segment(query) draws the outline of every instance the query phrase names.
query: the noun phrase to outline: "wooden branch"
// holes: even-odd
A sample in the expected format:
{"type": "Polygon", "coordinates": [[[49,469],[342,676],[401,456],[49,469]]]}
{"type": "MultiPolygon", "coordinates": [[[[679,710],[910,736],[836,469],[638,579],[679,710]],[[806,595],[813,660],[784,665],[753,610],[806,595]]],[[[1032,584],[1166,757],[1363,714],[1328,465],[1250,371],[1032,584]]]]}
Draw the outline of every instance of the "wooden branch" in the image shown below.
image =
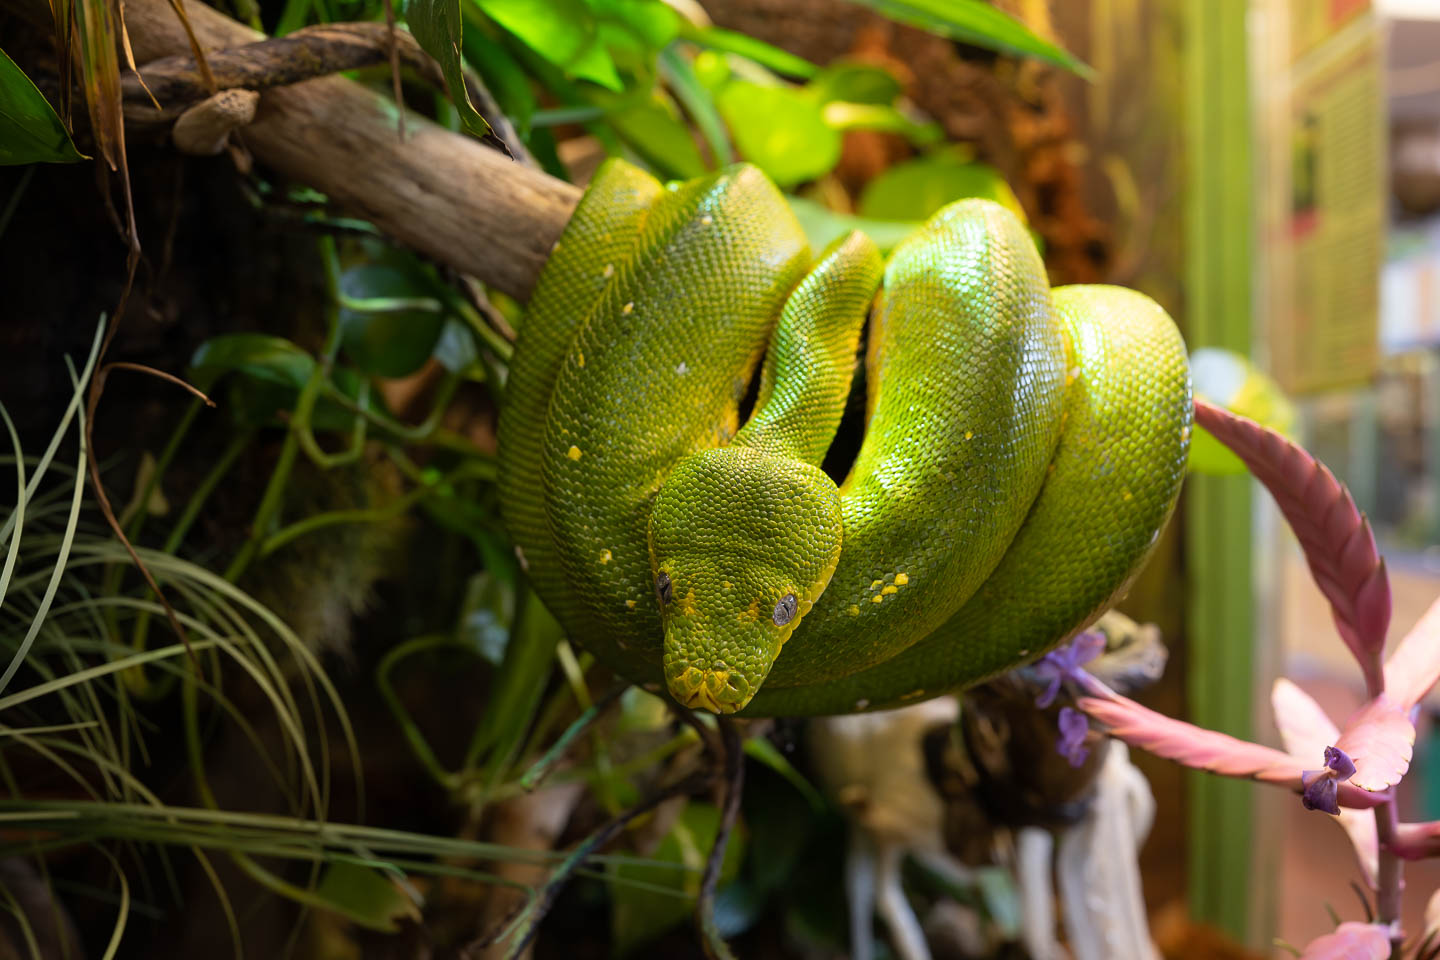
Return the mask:
{"type": "MultiPolygon", "coordinates": [[[[399,142],[395,103],[356,83],[336,76],[263,91],[255,121],[237,133],[258,161],[291,178],[306,183],[414,249],[521,300],[527,298],[542,267],[578,201],[580,189],[515,162],[470,138],[456,134],[418,117],[407,117],[407,139],[399,142]]],[[[126,0],[125,19],[137,63],[191,54],[185,29],[167,0],[126,0]]],[[[191,0],[184,5],[197,38],[206,51],[232,48],[264,39],[262,35],[211,8],[191,0]]],[[[4,5],[34,0],[0,0],[4,5]]]]}

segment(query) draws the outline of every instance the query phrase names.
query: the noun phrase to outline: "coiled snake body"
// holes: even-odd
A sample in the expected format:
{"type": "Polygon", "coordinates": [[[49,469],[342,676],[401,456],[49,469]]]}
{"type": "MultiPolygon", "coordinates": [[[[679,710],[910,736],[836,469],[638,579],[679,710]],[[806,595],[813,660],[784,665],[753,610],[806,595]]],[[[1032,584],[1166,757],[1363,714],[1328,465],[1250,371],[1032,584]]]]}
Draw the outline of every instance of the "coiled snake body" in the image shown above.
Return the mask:
{"type": "Polygon", "coordinates": [[[505,518],[537,591],[571,636],[618,672],[693,707],[752,715],[839,713],[901,705],[965,686],[1038,656],[1093,621],[1128,587],[1170,516],[1184,472],[1193,418],[1184,344],[1169,317],[1144,295],[1111,286],[1050,287],[1032,241],[1015,216],[987,200],[960,201],[939,212],[884,262],[871,240],[857,232],[838,241],[813,264],[804,234],[778,190],[757,169],[743,165],[669,187],[622,161],[610,161],[596,176],[542,273],[520,334],[500,423],[501,489],[505,518]],[[819,469],[843,413],[868,312],[866,436],[842,485],[819,469]],[[752,374],[762,357],[758,401],[744,426],[736,421],[752,374]]]}

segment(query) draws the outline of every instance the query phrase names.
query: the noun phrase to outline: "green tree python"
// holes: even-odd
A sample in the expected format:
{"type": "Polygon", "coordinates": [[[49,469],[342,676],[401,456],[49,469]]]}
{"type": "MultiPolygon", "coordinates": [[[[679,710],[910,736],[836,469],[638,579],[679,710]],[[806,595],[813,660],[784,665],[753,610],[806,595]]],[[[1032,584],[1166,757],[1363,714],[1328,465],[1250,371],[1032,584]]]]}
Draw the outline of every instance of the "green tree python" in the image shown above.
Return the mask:
{"type": "Polygon", "coordinates": [[[898,706],[968,686],[1039,656],[1088,625],[1129,587],[1171,514],[1186,465],[1193,416],[1187,355],[1178,330],[1160,307],[1139,293],[1108,285],[1051,288],[1034,244],[1020,220],[996,203],[966,199],[942,209],[883,260],[872,240],[854,232],[813,259],[805,235],[778,189],[755,167],[741,165],[668,186],[621,160],[598,171],[540,276],[518,338],[499,424],[501,511],[536,592],[572,638],[621,675],[690,707],[747,715],[833,714],[898,706]],[[864,438],[848,474],[839,485],[820,468],[844,412],[862,347],[866,389],[864,438]],[[738,418],[758,366],[758,396],[744,425],[738,418]]]}

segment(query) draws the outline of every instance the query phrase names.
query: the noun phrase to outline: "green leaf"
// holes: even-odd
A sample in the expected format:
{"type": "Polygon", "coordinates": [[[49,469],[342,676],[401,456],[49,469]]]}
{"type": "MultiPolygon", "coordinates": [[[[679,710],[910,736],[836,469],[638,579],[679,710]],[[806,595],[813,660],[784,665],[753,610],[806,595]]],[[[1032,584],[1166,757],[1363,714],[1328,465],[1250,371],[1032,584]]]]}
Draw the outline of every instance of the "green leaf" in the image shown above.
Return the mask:
{"type": "Polygon", "coordinates": [[[611,58],[601,42],[596,18],[582,0],[474,0],[485,14],[545,59],[572,76],[592,81],[608,89],[619,91],[623,86],[611,58]]]}
{"type": "Polygon", "coordinates": [[[0,166],[43,162],[73,162],[86,159],[74,146],[64,124],[38,89],[10,58],[0,49],[0,166]]]}
{"type": "MultiPolygon", "coordinates": [[[[277,411],[293,409],[300,391],[310,379],[315,368],[315,358],[291,341],[263,334],[240,333],[220,335],[202,344],[192,357],[187,379],[199,389],[213,395],[213,386],[224,375],[235,374],[224,406],[235,421],[243,425],[275,424],[277,411]]],[[[330,398],[322,395],[316,403],[312,416],[312,425],[318,430],[349,430],[356,416],[330,398]]],[[[352,370],[336,369],[331,380],[339,391],[352,399],[359,397],[361,382],[352,370]]]]}
{"type": "Polygon", "coordinates": [[[818,177],[832,169],[840,158],[841,134],[825,122],[819,105],[799,91],[784,86],[765,86],[734,79],[720,90],[716,99],[718,109],[726,121],[742,156],[762,169],[780,186],[787,187],[818,177]]]}
{"type": "Polygon", "coordinates": [[[674,10],[659,0],[589,0],[589,5],[602,23],[612,23],[629,33],[642,48],[654,52],[663,48],[677,37],[680,27],[680,18],[674,10]]]}
{"type": "Polygon", "coordinates": [[[397,921],[406,918],[419,920],[419,913],[415,905],[393,877],[376,870],[354,864],[341,862],[329,864],[315,893],[333,906],[335,910],[359,925],[381,932],[394,933],[400,929],[397,921]]]}
{"type": "Polygon", "coordinates": [[[666,179],[688,179],[701,175],[707,168],[688,126],[681,122],[674,107],[657,95],[647,101],[607,114],[607,119],[624,140],[628,143],[666,179]]]}
{"type": "MultiPolygon", "coordinates": [[[[687,920],[692,915],[703,868],[718,831],[720,811],[715,805],[691,801],[652,856],[657,865],[629,863],[611,865],[607,871],[611,884],[611,923],[614,954],[623,957],[687,920]],[[664,864],[679,864],[689,868],[683,871],[664,864]]],[[[718,885],[722,888],[734,878],[744,858],[746,839],[738,824],[726,847],[718,885]]]]}
{"type": "Polygon", "coordinates": [[[944,132],[937,122],[922,123],[915,121],[893,106],[832,101],[825,104],[822,113],[826,123],[838,130],[867,130],[894,133],[905,137],[917,146],[928,146],[943,142],[944,132]]]}
{"type": "Polygon", "coordinates": [[[1039,37],[1022,23],[983,0],[851,0],[860,5],[871,8],[897,22],[916,27],[947,38],[992,50],[1032,57],[1059,66],[1088,78],[1091,74],[1090,68],[1061,48],[1039,37]]]}
{"type": "Polygon", "coordinates": [[[823,250],[840,237],[854,230],[861,230],[874,241],[883,253],[887,253],[922,225],[921,221],[894,221],[865,218],[835,212],[816,202],[795,196],[787,196],[790,205],[806,234],[812,250],[823,250]]]}
{"type": "Polygon", "coordinates": [[[241,372],[255,379],[299,389],[307,382],[314,368],[314,358],[294,343],[283,338],[253,333],[237,333],[217,336],[202,344],[192,356],[188,379],[199,391],[208,392],[221,375],[232,372],[241,372]]]}
{"type": "Polygon", "coordinates": [[[349,302],[340,311],[342,347],[356,367],[367,374],[393,378],[406,376],[418,370],[433,353],[443,329],[446,316],[433,283],[419,264],[401,254],[381,261],[364,263],[347,269],[339,280],[340,293],[349,302]]]}
{"type": "Polygon", "coordinates": [[[804,79],[812,78],[819,72],[819,68],[807,60],[745,34],[714,27],[696,27],[687,23],[681,23],[681,34],[684,38],[709,49],[740,55],[756,62],[779,74],[804,79]]]}
{"type": "Polygon", "coordinates": [[[943,151],[893,166],[867,184],[858,203],[858,211],[862,216],[893,220],[924,220],[943,207],[959,199],[979,197],[995,201],[1011,210],[1024,222],[1024,210],[1008,185],[995,169],[983,163],[966,161],[953,152],[943,151]]]}
{"type": "MultiPolygon", "coordinates": [[[[1292,438],[1296,423],[1295,407],[1276,382],[1240,354],[1217,348],[1200,348],[1190,354],[1191,377],[1195,395],[1292,438]]],[[[1189,461],[1189,470],[1206,475],[1238,475],[1248,470],[1239,458],[1201,427],[1192,436],[1189,461]]]]}
{"type": "Polygon", "coordinates": [[[823,104],[835,101],[863,104],[890,105],[902,91],[902,84],[892,73],[877,65],[859,62],[838,61],[823,68],[806,86],[806,92],[823,104]]]}
{"type": "Polygon", "coordinates": [[[464,80],[460,52],[464,34],[460,0],[409,0],[406,9],[406,18],[412,32],[421,47],[441,65],[451,97],[465,129],[476,137],[483,137],[491,132],[489,125],[471,103],[464,80]]]}

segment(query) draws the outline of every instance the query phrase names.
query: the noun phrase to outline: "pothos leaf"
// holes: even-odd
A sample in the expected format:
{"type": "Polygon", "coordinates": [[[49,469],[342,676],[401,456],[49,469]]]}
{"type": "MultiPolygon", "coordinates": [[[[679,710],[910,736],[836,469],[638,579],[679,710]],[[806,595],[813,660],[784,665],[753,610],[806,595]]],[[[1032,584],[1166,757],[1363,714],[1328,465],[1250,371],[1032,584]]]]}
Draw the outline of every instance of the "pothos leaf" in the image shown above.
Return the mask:
{"type": "Polygon", "coordinates": [[[407,21],[413,34],[423,49],[441,65],[451,97],[465,129],[477,138],[489,135],[492,129],[470,101],[465,83],[460,51],[463,38],[463,23],[460,0],[409,0],[406,10],[407,21]]]}
{"type": "Polygon", "coordinates": [[[829,172],[840,159],[841,134],[825,122],[820,106],[801,92],[787,87],[761,85],[733,79],[718,92],[716,102],[734,137],[736,145],[743,157],[761,168],[780,186],[789,187],[829,172]]]}
{"type": "Polygon", "coordinates": [[[0,166],[41,162],[75,162],[86,158],[75,147],[63,123],[43,95],[12,60],[0,49],[0,166]]]}
{"type": "Polygon", "coordinates": [[[582,0],[475,0],[485,14],[535,52],[571,76],[592,81],[608,89],[618,91],[623,86],[614,64],[602,41],[596,17],[582,0]]]}

